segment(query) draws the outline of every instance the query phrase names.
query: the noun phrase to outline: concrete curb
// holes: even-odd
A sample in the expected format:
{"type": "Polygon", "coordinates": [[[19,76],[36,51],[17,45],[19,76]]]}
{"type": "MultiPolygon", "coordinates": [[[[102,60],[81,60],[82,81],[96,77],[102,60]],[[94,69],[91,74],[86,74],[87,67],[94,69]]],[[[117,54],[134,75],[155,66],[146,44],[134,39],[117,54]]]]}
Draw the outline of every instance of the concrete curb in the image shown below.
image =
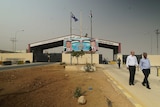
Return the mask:
{"type": "Polygon", "coordinates": [[[117,81],[110,75],[105,71],[107,70],[103,70],[104,74],[109,78],[109,81],[113,83],[115,87],[117,87],[127,98],[135,107],[146,107],[141,103],[143,102],[138,101],[131,93],[126,90],[128,89],[126,89],[117,81]]]}

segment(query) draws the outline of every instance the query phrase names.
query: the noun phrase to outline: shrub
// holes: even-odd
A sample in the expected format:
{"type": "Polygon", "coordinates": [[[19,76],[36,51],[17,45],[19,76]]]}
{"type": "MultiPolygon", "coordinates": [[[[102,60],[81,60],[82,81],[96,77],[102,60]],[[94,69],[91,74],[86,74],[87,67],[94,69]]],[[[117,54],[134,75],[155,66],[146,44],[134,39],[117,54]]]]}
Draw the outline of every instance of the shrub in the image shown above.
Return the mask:
{"type": "Polygon", "coordinates": [[[92,64],[86,63],[86,65],[84,67],[85,71],[88,72],[92,72],[96,69],[94,69],[94,65],[92,64]]]}
{"type": "Polygon", "coordinates": [[[77,98],[85,94],[86,92],[87,91],[82,92],[80,87],[77,87],[74,93],[74,97],[77,98]]]}
{"type": "Polygon", "coordinates": [[[81,96],[82,95],[81,90],[81,88],[79,87],[77,87],[74,93],[74,97],[77,98],[81,96]]]}
{"type": "Polygon", "coordinates": [[[26,60],[25,63],[30,63],[30,61],[28,60],[26,60]]]}
{"type": "Polygon", "coordinates": [[[3,65],[12,65],[12,62],[10,61],[5,61],[4,60],[3,65]]]}
{"type": "Polygon", "coordinates": [[[4,64],[2,63],[4,62],[0,61],[0,65],[4,64]]]}
{"type": "Polygon", "coordinates": [[[24,61],[18,61],[17,64],[24,64],[24,61]]]}

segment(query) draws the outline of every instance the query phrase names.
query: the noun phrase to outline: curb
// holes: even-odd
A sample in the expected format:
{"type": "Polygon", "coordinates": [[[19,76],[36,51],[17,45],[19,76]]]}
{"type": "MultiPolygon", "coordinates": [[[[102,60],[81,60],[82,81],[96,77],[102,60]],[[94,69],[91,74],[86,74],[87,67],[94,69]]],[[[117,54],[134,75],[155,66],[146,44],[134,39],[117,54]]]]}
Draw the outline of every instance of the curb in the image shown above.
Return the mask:
{"type": "Polygon", "coordinates": [[[127,89],[126,89],[117,81],[110,75],[104,70],[103,69],[104,74],[108,77],[110,82],[112,82],[115,86],[116,87],[123,93],[132,104],[136,107],[146,107],[144,105],[139,102],[141,101],[137,101],[137,100],[132,94],[127,91],[127,89]]]}

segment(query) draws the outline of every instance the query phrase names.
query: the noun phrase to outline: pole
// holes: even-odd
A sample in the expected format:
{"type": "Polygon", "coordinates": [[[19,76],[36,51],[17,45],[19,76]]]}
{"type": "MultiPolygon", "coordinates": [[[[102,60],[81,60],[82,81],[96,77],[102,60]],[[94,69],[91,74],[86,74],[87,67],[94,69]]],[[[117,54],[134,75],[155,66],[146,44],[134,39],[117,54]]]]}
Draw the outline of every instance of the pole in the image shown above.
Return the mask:
{"type": "MultiPolygon", "coordinates": [[[[71,41],[72,31],[72,12],[70,12],[70,39],[71,41]]],[[[72,66],[72,54],[71,56],[72,52],[71,51],[70,56],[70,63],[72,66]]]]}
{"type": "Polygon", "coordinates": [[[16,36],[18,31],[16,31],[15,34],[15,53],[16,51],[16,43],[17,41],[16,36]]]}
{"type": "Polygon", "coordinates": [[[151,36],[151,56],[152,54],[152,34],[151,36]]]}
{"type": "Polygon", "coordinates": [[[157,56],[159,51],[158,50],[159,49],[158,44],[158,35],[160,34],[159,29],[156,30],[157,37],[157,56]]]}
{"type": "MultiPolygon", "coordinates": [[[[92,39],[92,11],[90,9],[90,18],[91,30],[91,41],[92,39]]],[[[93,60],[92,49],[91,52],[91,64],[93,64],[93,60]]]]}
{"type": "Polygon", "coordinates": [[[72,12],[70,12],[70,38],[71,40],[72,32],[72,17],[71,19],[72,12]]]}
{"type": "Polygon", "coordinates": [[[12,38],[10,39],[12,43],[12,50],[14,53],[15,49],[14,47],[15,43],[15,38],[12,38]]]}
{"type": "Polygon", "coordinates": [[[16,37],[18,32],[23,31],[25,30],[19,30],[15,32],[15,53],[16,51],[16,44],[17,40],[16,37]]]}
{"type": "Polygon", "coordinates": [[[82,37],[82,12],[80,12],[80,37],[82,37]]]}

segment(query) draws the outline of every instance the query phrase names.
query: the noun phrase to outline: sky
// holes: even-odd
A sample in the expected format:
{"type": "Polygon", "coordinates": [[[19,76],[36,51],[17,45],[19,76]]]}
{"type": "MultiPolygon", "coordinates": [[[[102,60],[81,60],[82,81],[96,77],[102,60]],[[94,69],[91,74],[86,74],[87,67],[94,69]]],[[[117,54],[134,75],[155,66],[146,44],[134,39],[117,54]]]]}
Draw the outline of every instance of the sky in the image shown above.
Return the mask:
{"type": "MultiPolygon", "coordinates": [[[[91,33],[90,28],[90,10],[92,10],[92,16],[93,14],[92,23],[92,34],[93,38],[97,38],[111,41],[120,42],[122,46],[122,54],[129,54],[131,50],[134,50],[136,54],[141,54],[142,52],[146,52],[149,54],[160,54],[160,41],[158,44],[158,49],[157,46],[157,36],[155,32],[158,28],[160,33],[160,0],[0,0],[0,50],[13,50],[13,43],[11,40],[16,37],[17,40],[16,45],[17,50],[25,50],[28,46],[28,44],[40,41],[63,36],[70,34],[70,11],[78,18],[77,22],[72,21],[72,33],[75,34],[80,35],[80,34],[84,35],[87,33],[90,38],[91,33]]],[[[102,49],[103,53],[107,55],[108,52],[113,50],[102,49]]],[[[158,42],[160,39],[160,34],[158,37],[158,42]]]]}

